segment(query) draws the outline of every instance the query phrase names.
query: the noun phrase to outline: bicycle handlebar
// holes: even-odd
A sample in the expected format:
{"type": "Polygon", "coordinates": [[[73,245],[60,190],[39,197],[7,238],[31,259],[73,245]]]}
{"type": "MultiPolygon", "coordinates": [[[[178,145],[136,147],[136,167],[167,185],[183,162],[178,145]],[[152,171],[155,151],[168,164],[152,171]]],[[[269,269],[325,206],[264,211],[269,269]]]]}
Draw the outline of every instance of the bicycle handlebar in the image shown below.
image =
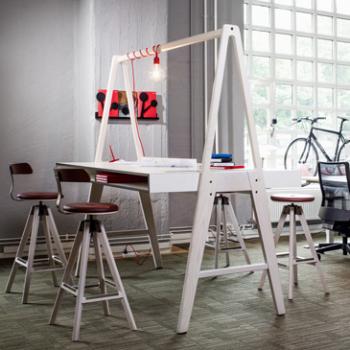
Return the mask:
{"type": "Polygon", "coordinates": [[[337,116],[337,118],[344,122],[346,122],[350,121],[348,118],[340,116],[337,116]]]}
{"type": "Polygon", "coordinates": [[[319,121],[320,120],[324,120],[327,118],[325,117],[317,117],[313,118],[309,117],[299,117],[297,118],[293,118],[292,120],[297,122],[298,123],[302,122],[303,120],[311,122],[311,124],[313,124],[319,121]]]}

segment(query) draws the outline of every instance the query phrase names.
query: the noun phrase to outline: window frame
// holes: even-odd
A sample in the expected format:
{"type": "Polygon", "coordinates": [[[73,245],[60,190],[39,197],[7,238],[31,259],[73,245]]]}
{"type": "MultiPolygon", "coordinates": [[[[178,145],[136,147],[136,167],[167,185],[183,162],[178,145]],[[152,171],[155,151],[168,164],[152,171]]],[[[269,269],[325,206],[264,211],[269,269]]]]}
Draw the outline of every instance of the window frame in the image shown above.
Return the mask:
{"type": "MultiPolygon", "coordinates": [[[[305,112],[305,115],[329,115],[331,120],[327,120],[333,125],[337,122],[336,115],[350,115],[350,108],[342,108],[338,102],[338,93],[342,90],[348,90],[350,94],[350,80],[348,84],[340,84],[338,81],[337,66],[346,66],[350,68],[350,61],[338,60],[338,42],[350,44],[350,33],[348,38],[338,37],[337,28],[337,19],[341,19],[350,20],[350,15],[342,14],[337,13],[337,1],[333,0],[333,8],[332,12],[317,10],[317,0],[311,0],[311,9],[303,8],[295,6],[295,0],[291,1],[292,5],[284,5],[275,3],[274,0],[244,0],[245,14],[244,23],[245,39],[249,41],[245,48],[248,70],[249,81],[255,85],[263,85],[268,87],[269,91],[269,102],[266,104],[253,103],[253,110],[263,109],[267,109],[267,123],[266,128],[268,129],[272,119],[275,117],[278,110],[286,110],[290,111],[291,118],[295,118],[299,112],[305,112]],[[270,58],[270,77],[267,79],[256,78],[252,76],[252,60],[254,56],[270,58]],[[252,25],[252,6],[262,6],[267,7],[270,14],[270,27],[252,25]],[[252,31],[262,31],[270,34],[269,52],[261,52],[253,50],[252,31]],[[292,35],[292,54],[279,54],[275,52],[275,38],[276,34],[285,34],[292,35]],[[292,105],[287,105],[278,104],[276,100],[276,85],[281,84],[292,85],[292,105]],[[276,76],[276,59],[287,59],[292,60],[292,79],[278,79],[276,76]],[[275,9],[287,10],[291,11],[291,30],[279,29],[275,29],[275,9]],[[297,105],[297,87],[312,87],[313,95],[313,107],[305,107],[297,105]],[[296,52],[296,43],[297,37],[303,37],[312,38],[313,53],[310,57],[298,56],[296,52]],[[312,14],[312,22],[313,29],[311,33],[301,32],[296,30],[296,13],[300,13],[312,14]],[[297,61],[304,61],[311,62],[313,66],[312,81],[297,80],[297,61]],[[317,39],[332,40],[333,55],[333,59],[320,58],[318,55],[318,50],[317,39]],[[317,34],[318,19],[316,19],[320,16],[332,17],[333,35],[317,34]],[[318,63],[325,63],[333,65],[333,82],[323,82],[319,81],[318,72],[318,63]],[[318,88],[332,88],[332,108],[321,107],[319,101],[318,88]]],[[[283,132],[283,127],[279,129],[283,132]]]]}

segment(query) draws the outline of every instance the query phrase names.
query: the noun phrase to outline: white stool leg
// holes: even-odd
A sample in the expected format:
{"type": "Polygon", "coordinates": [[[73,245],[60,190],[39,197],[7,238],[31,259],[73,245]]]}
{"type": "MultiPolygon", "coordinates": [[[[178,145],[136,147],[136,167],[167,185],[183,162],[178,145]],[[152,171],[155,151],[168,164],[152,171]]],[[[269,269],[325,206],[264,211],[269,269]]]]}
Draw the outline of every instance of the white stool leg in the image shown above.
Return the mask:
{"type": "Polygon", "coordinates": [[[225,209],[225,206],[223,200],[222,202],[222,207],[221,205],[223,224],[223,230],[225,246],[226,252],[225,251],[226,261],[226,266],[229,267],[230,265],[230,258],[228,248],[228,241],[227,224],[225,209]]]}
{"type": "Polygon", "coordinates": [[[125,291],[115,262],[113,256],[111,248],[109,244],[107,236],[104,228],[101,222],[101,232],[97,238],[101,243],[106,260],[113,278],[113,280],[117,287],[119,293],[122,297],[121,301],[124,309],[129,326],[132,330],[136,330],[137,328],[130,306],[128,300],[127,296],[125,291]]]}
{"type": "Polygon", "coordinates": [[[301,215],[299,215],[299,218],[306,238],[313,258],[315,262],[315,265],[317,269],[320,279],[321,283],[323,287],[324,291],[325,294],[329,294],[329,292],[324,276],[321,266],[321,264],[318,257],[311,234],[307,223],[303,211],[301,211],[301,215]]]}
{"type": "Polygon", "coordinates": [[[36,242],[38,233],[39,225],[39,208],[37,205],[34,209],[33,218],[32,228],[30,242],[28,255],[26,271],[25,276],[24,286],[22,299],[22,303],[25,304],[28,302],[29,289],[30,289],[31,276],[35,254],[36,242]]]}
{"type": "Polygon", "coordinates": [[[10,293],[15,277],[18,267],[18,265],[16,259],[22,257],[25,248],[31,231],[32,226],[33,218],[34,207],[32,207],[29,212],[25,226],[19,245],[16,254],[6,286],[5,291],[6,293],[10,293]]]}
{"type": "Polygon", "coordinates": [[[81,259],[81,248],[80,248],[77,256],[75,270],[74,276],[77,277],[79,276],[79,272],[81,259]]]}
{"type": "Polygon", "coordinates": [[[296,227],[297,223],[296,212],[296,208],[294,211],[294,224],[295,222],[294,231],[295,233],[294,238],[293,255],[294,263],[295,261],[294,268],[294,285],[297,286],[298,284],[298,272],[297,255],[297,236],[296,227]]]}
{"type": "Polygon", "coordinates": [[[79,228],[75,238],[72,249],[70,253],[66,267],[64,271],[62,280],[61,285],[57,293],[56,298],[54,305],[49,322],[49,324],[54,324],[56,320],[59,307],[61,303],[63,295],[64,289],[62,288],[62,284],[64,284],[71,280],[71,275],[73,271],[75,262],[77,258],[78,251],[79,251],[83,236],[83,233],[79,228]]]}
{"type": "MultiPolygon", "coordinates": [[[[41,217],[41,218],[46,244],[48,252],[48,258],[49,264],[51,268],[55,268],[54,254],[52,246],[52,240],[49,225],[47,218],[47,214],[41,217]]],[[[53,284],[56,288],[58,286],[57,279],[55,271],[51,271],[52,276],[53,284]]]]}
{"type": "MultiPolygon", "coordinates": [[[[276,247],[277,245],[281,234],[286,220],[288,214],[287,213],[288,211],[286,206],[285,206],[282,211],[274,236],[275,246],[276,247]]],[[[267,274],[267,272],[265,269],[262,274],[258,288],[258,290],[262,290],[264,285],[267,274]]]]}
{"type": "Polygon", "coordinates": [[[216,209],[216,233],[215,252],[215,269],[219,268],[218,267],[219,257],[220,248],[221,236],[221,225],[222,217],[221,219],[222,211],[221,207],[222,201],[220,197],[217,198],[216,209]]]}
{"type": "Polygon", "coordinates": [[[295,216],[294,207],[290,205],[290,224],[289,245],[289,284],[288,295],[288,299],[291,300],[293,299],[293,292],[294,280],[295,274],[294,276],[295,263],[296,263],[294,255],[295,245],[296,234],[295,231],[295,216]]]}
{"type": "Polygon", "coordinates": [[[90,221],[86,220],[84,223],[83,238],[81,246],[79,280],[76,301],[75,311],[74,315],[73,328],[72,341],[79,341],[80,330],[80,326],[82,313],[83,303],[85,292],[86,276],[88,264],[88,260],[90,241],[91,236],[90,229],[90,221]]]}
{"type": "MultiPolygon", "coordinates": [[[[107,294],[107,287],[105,281],[105,276],[104,271],[103,260],[101,252],[100,242],[98,241],[97,236],[99,233],[94,232],[93,235],[93,239],[95,252],[95,256],[99,281],[100,287],[102,294],[107,294]]],[[[104,314],[107,316],[110,315],[110,312],[108,300],[105,300],[101,303],[103,303],[104,314]]]]}
{"type": "Polygon", "coordinates": [[[238,221],[233,209],[231,201],[229,200],[227,207],[227,212],[231,222],[238,241],[240,245],[244,255],[247,264],[251,264],[250,258],[248,254],[244,239],[243,239],[239,225],[238,221]]]}
{"type": "Polygon", "coordinates": [[[49,229],[52,235],[54,245],[60,258],[64,267],[65,266],[67,265],[67,259],[64,250],[57,228],[52,212],[50,208],[48,208],[48,214],[47,218],[46,218],[49,224],[49,229]]]}

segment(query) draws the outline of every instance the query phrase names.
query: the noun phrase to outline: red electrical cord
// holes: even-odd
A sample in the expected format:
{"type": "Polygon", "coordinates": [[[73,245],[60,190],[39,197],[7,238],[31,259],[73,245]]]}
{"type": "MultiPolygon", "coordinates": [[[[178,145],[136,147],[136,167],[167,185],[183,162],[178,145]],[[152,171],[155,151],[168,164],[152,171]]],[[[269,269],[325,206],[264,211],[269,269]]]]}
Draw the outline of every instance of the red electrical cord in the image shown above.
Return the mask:
{"type": "MultiPolygon", "coordinates": [[[[159,59],[158,55],[160,51],[160,46],[159,44],[157,45],[153,45],[152,48],[152,54],[147,47],[145,50],[146,54],[141,50],[141,49],[137,51],[133,51],[126,54],[128,58],[131,62],[132,74],[132,83],[133,91],[136,91],[135,84],[136,86],[135,81],[134,64],[133,64],[135,59],[141,59],[139,58],[155,55],[155,60],[157,60],[159,65],[159,59]],[[139,56],[136,56],[138,52],[139,56]]],[[[137,134],[141,147],[143,156],[145,155],[144,148],[139,132],[138,121],[135,112],[135,122],[136,126],[137,134]]]]}
{"type": "MultiPolygon", "coordinates": [[[[135,122],[136,126],[137,134],[141,147],[142,151],[142,155],[145,156],[144,148],[140,135],[139,131],[138,122],[136,115],[136,112],[135,114],[135,122]]],[[[132,77],[132,87],[134,92],[136,89],[135,79],[134,66],[134,61],[135,60],[131,59],[132,77]]]]}
{"type": "Polygon", "coordinates": [[[143,265],[143,264],[147,259],[147,258],[151,256],[151,249],[149,249],[148,253],[147,253],[143,255],[138,253],[132,244],[126,244],[124,250],[124,251],[128,252],[127,248],[129,247],[131,248],[133,253],[134,253],[135,260],[137,265],[143,265]]]}

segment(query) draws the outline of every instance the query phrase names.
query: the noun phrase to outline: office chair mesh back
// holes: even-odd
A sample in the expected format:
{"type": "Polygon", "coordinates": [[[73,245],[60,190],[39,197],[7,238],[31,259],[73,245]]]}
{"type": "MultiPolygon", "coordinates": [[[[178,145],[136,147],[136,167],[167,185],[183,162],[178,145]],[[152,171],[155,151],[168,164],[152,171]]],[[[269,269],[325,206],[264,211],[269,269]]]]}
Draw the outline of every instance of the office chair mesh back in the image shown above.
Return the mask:
{"type": "Polygon", "coordinates": [[[343,249],[343,255],[350,254],[350,244],[348,244],[348,237],[350,237],[350,189],[349,162],[331,162],[327,163],[323,162],[318,162],[318,171],[322,195],[322,202],[319,214],[320,218],[322,219],[323,227],[339,233],[342,237],[342,242],[320,244],[316,252],[323,253],[334,250],[343,249]]]}
{"type": "Polygon", "coordinates": [[[349,163],[345,162],[327,163],[319,162],[319,175],[321,188],[323,197],[322,200],[322,206],[327,207],[341,209],[346,210],[350,210],[350,192],[348,184],[349,174],[349,163]]]}
{"type": "Polygon", "coordinates": [[[349,186],[350,182],[349,162],[319,162],[318,167],[318,171],[322,195],[322,202],[319,214],[320,217],[323,221],[325,228],[334,229],[336,225],[338,228],[342,228],[339,231],[349,230],[350,216],[350,190],[349,186]]]}

